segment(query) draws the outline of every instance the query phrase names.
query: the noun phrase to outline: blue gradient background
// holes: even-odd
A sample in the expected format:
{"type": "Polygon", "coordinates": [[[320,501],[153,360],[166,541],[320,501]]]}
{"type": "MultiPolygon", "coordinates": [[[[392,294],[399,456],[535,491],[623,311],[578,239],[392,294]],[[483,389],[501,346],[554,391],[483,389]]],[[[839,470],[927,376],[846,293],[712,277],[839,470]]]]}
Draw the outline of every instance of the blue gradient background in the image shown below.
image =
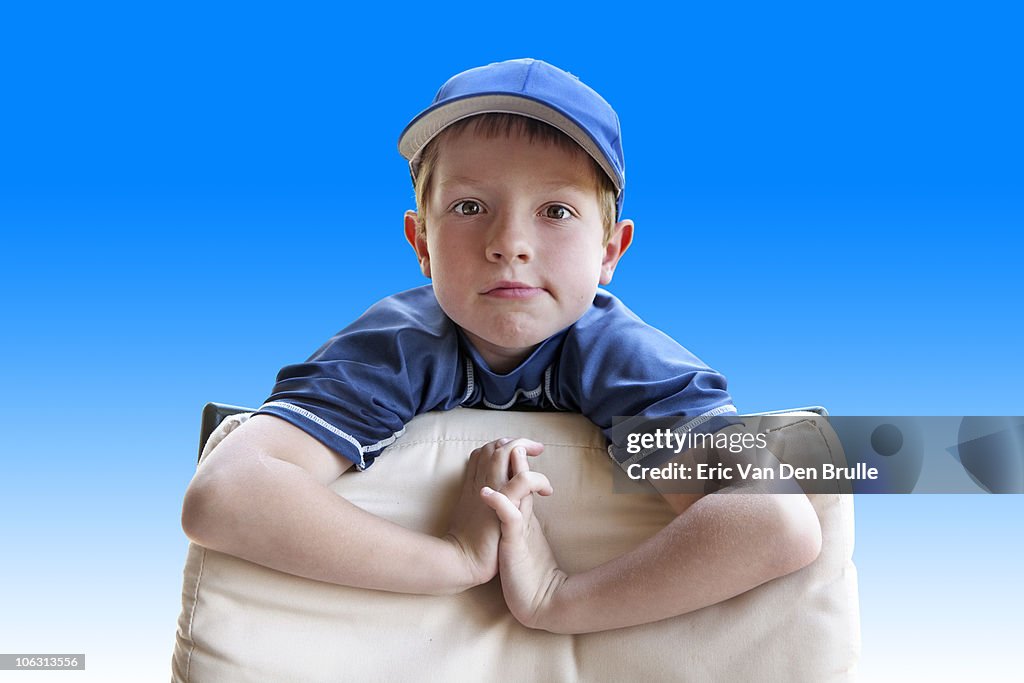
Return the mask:
{"type": "MultiPolygon", "coordinates": [[[[178,519],[182,495],[193,471],[200,408],[208,399],[254,406],[266,396],[279,366],[303,358],[376,299],[422,282],[401,232],[401,213],[414,204],[396,135],[451,73],[489,61],[521,56],[545,58],[581,76],[615,105],[623,122],[629,181],[624,213],[637,221],[637,239],[610,288],[642,315],[728,375],[740,409],[752,411],[821,403],[837,414],[902,415],[1023,414],[1019,264],[1024,222],[1020,15],[1011,2],[804,4],[661,8],[576,6],[470,5],[423,14],[425,5],[339,11],[328,5],[95,4],[32,3],[32,9],[0,9],[0,282],[3,300],[0,513],[3,543],[0,652],[87,652],[86,674],[1,673],[0,680],[165,680],[168,676],[186,544],[178,519]]],[[[998,680],[1019,675],[1024,497],[910,496],[858,498],[856,559],[861,579],[864,680],[998,680]]]]}

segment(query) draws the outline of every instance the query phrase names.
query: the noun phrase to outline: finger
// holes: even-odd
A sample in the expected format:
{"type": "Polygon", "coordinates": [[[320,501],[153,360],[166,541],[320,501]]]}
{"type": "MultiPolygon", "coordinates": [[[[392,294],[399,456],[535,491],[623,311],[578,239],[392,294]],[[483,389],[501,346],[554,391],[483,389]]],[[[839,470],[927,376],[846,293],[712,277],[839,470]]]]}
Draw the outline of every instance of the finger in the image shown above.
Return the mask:
{"type": "Polygon", "coordinates": [[[518,508],[504,495],[500,492],[488,487],[481,488],[481,497],[485,503],[496,513],[500,521],[509,533],[514,533],[521,527],[522,521],[522,516],[518,508]]]}
{"type": "Polygon", "coordinates": [[[542,443],[529,439],[524,438],[510,439],[502,448],[506,448],[510,451],[508,475],[505,481],[521,471],[528,471],[527,456],[533,456],[538,455],[543,452],[544,446],[542,443]]]}
{"type": "Polygon", "coordinates": [[[534,493],[547,497],[553,493],[553,489],[547,477],[540,472],[530,471],[517,474],[501,489],[501,493],[504,495],[518,507],[521,501],[526,497],[534,493]]]}
{"type": "Polygon", "coordinates": [[[495,482],[491,476],[491,459],[494,453],[500,446],[513,440],[509,438],[503,438],[485,443],[472,451],[470,457],[470,472],[473,480],[478,487],[488,484],[501,485],[506,482],[507,478],[495,482]]]}
{"type": "Polygon", "coordinates": [[[509,473],[511,453],[513,448],[509,446],[511,441],[502,446],[497,447],[490,455],[484,468],[486,472],[486,479],[485,484],[495,489],[499,489],[505,485],[509,479],[509,473]]]}
{"type": "Polygon", "coordinates": [[[501,438],[485,444],[477,449],[473,453],[479,453],[480,462],[473,481],[480,485],[488,485],[498,490],[507,483],[510,478],[516,474],[511,464],[512,451],[519,447],[525,450],[525,455],[535,455],[541,453],[545,447],[542,443],[528,439],[501,438]]]}
{"type": "Polygon", "coordinates": [[[525,448],[527,455],[533,456],[538,455],[544,451],[544,444],[540,442],[525,438],[509,439],[503,446],[511,450],[512,448],[521,447],[525,448]]]}
{"type": "Polygon", "coordinates": [[[485,462],[487,455],[486,445],[472,451],[468,459],[466,476],[468,481],[472,481],[481,485],[485,483],[486,473],[486,467],[481,467],[481,463],[485,462]]]}
{"type": "Polygon", "coordinates": [[[522,472],[527,472],[531,470],[527,461],[527,453],[525,448],[521,446],[513,447],[511,458],[511,469],[510,476],[513,477],[522,472]]]}

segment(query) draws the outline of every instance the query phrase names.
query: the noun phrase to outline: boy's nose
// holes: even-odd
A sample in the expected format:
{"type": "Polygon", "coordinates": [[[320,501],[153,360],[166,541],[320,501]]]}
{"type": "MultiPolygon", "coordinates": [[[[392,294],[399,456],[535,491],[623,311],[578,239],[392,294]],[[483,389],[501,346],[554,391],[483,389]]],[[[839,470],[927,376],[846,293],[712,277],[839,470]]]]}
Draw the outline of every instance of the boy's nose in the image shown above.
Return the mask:
{"type": "Polygon", "coordinates": [[[488,259],[494,262],[508,261],[525,263],[532,259],[533,250],[529,235],[529,228],[520,221],[515,219],[506,218],[494,222],[486,247],[488,259]]]}

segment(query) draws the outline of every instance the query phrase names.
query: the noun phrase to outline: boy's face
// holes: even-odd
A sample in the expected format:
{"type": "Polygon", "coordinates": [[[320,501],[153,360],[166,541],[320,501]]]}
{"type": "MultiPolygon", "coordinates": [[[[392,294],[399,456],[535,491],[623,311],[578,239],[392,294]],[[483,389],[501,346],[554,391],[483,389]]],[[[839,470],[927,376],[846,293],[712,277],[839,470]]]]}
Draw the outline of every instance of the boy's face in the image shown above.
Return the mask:
{"type": "Polygon", "coordinates": [[[617,262],[632,240],[632,221],[618,222],[606,246],[592,162],[582,149],[576,153],[514,133],[508,136],[486,137],[470,126],[441,139],[428,202],[425,239],[416,233],[416,213],[406,213],[405,234],[416,251],[424,274],[433,280],[434,291],[444,312],[457,323],[495,372],[508,372],[520,363],[540,342],[577,321],[590,307],[599,284],[610,283],[617,262]]]}

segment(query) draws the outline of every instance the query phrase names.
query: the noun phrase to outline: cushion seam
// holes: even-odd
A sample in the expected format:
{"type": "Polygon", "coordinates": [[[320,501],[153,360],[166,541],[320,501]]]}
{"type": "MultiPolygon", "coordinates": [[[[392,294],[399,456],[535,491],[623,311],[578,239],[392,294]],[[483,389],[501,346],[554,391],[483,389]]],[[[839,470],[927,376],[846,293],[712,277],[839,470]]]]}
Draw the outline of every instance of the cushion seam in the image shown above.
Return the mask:
{"type": "Polygon", "coordinates": [[[193,624],[198,603],[198,595],[205,564],[207,550],[201,546],[196,546],[202,548],[202,552],[199,569],[194,592],[192,609],[189,616],[188,627],[188,634],[190,645],[185,668],[185,678],[186,682],[190,680],[190,670],[192,657],[196,644],[193,635],[193,624]]]}
{"type": "MultiPolygon", "coordinates": [[[[416,441],[408,441],[396,442],[385,450],[390,451],[428,444],[453,443],[474,443],[478,444],[485,439],[468,437],[444,437],[440,438],[423,439],[416,441]]],[[[576,448],[592,450],[597,450],[603,452],[605,447],[601,446],[573,443],[556,443],[541,441],[547,447],[555,447],[576,448]]]]}

